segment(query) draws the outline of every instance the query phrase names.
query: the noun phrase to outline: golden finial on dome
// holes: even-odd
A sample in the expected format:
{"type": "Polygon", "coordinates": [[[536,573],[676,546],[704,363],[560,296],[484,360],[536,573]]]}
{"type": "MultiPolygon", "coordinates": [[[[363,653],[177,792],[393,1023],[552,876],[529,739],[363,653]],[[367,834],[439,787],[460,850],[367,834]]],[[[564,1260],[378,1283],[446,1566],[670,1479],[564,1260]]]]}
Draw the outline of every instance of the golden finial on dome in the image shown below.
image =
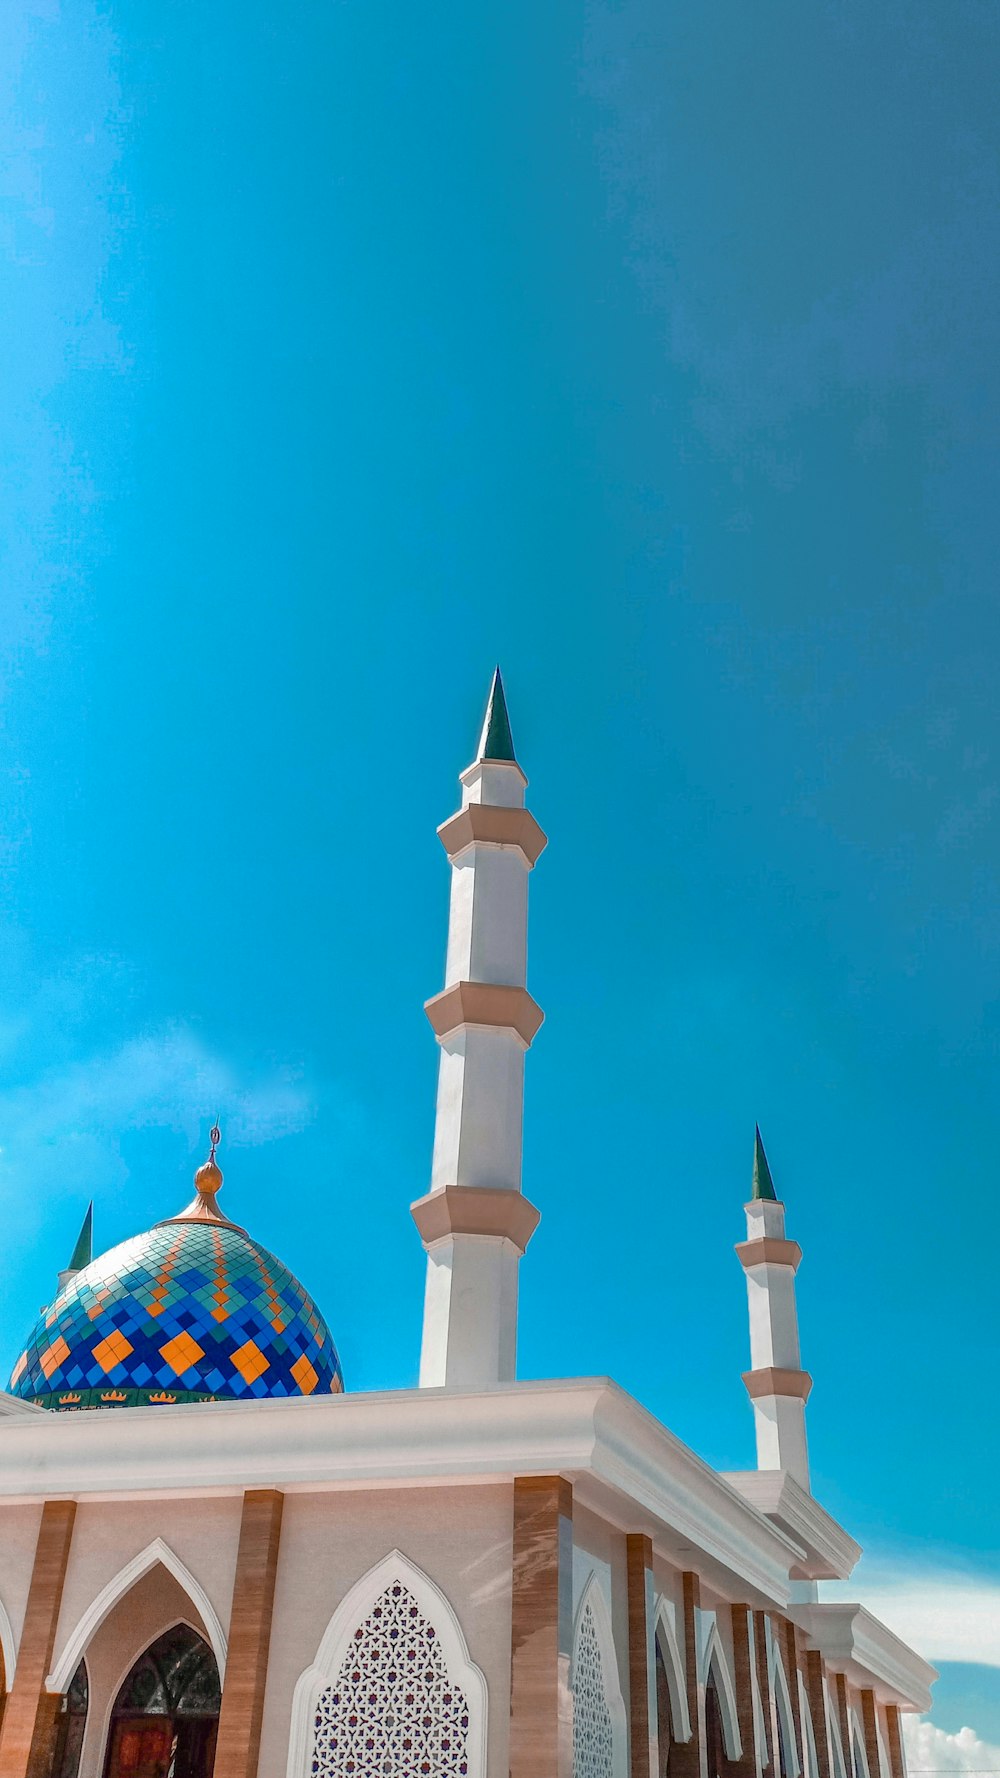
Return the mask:
{"type": "Polygon", "coordinates": [[[194,1176],[194,1182],[197,1190],[202,1197],[212,1199],[221,1188],[223,1183],[223,1175],[216,1161],[216,1149],[221,1140],[221,1131],[217,1121],[210,1130],[210,1154],[207,1161],[198,1168],[194,1176]]]}
{"type": "Polygon", "coordinates": [[[216,1154],[217,1147],[221,1140],[221,1131],[217,1120],[210,1130],[210,1153],[208,1159],[199,1166],[194,1176],[196,1191],[195,1197],[186,1208],[173,1217],[163,1219],[163,1223],[207,1222],[235,1227],[218,1207],[216,1197],[223,1184],[223,1175],[217,1163],[216,1154]]]}

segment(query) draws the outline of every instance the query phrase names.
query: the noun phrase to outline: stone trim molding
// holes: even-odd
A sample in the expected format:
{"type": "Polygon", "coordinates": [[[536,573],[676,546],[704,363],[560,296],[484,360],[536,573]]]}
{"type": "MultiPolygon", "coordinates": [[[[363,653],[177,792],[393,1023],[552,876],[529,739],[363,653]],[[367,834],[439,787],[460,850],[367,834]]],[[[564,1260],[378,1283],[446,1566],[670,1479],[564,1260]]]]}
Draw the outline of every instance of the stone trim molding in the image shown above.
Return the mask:
{"type": "Polygon", "coordinates": [[[700,1678],[705,1686],[714,1672],[719,1700],[721,1723],[725,1754],[728,1761],[739,1762],[743,1754],[736,1694],[732,1676],[717,1624],[713,1618],[702,1656],[700,1678]]]}
{"type": "Polygon", "coordinates": [[[794,1274],[802,1260],[802,1250],[797,1242],[772,1236],[763,1236],[737,1244],[735,1251],[744,1269],[763,1264],[777,1264],[790,1266],[794,1274]]]}
{"type": "Polygon", "coordinates": [[[532,868],[547,844],[547,837],[528,809],[481,803],[471,803],[437,827],[437,833],[450,859],[454,859],[471,845],[477,843],[520,850],[528,869],[532,868]]]}
{"type": "Polygon", "coordinates": [[[774,1395],[796,1398],[806,1402],[813,1386],[811,1375],[803,1370],[772,1366],[742,1373],[742,1379],[751,1401],[767,1396],[774,1395]]]}
{"type": "Polygon", "coordinates": [[[219,1669],[220,1680],[224,1685],[227,1659],[227,1639],[217,1615],[204,1589],[166,1543],[158,1536],[111,1578],[92,1601],[63,1645],[61,1652],[45,1682],[47,1691],[60,1694],[66,1691],[78,1664],[94,1635],[118,1602],[147,1573],[159,1564],[170,1573],[187,1595],[199,1616],[219,1669]]]}
{"type": "Polygon", "coordinates": [[[484,1026],[513,1031],[528,1049],[543,1021],[544,1013],[524,987],[462,981],[448,987],[425,1002],[424,1010],[438,1039],[442,1040],[464,1026],[484,1026]]]}
{"type": "Polygon", "coordinates": [[[473,1235],[508,1239],[522,1255],[540,1220],[540,1212],[522,1193],[511,1188],[493,1188],[450,1185],[431,1192],[413,1202],[410,1208],[425,1248],[453,1235],[473,1235]]]}
{"type": "Polygon", "coordinates": [[[666,1599],[661,1596],[657,1601],[654,1611],[653,1647],[659,1646],[665,1672],[670,1705],[672,1738],[675,1744],[688,1742],[692,1735],[692,1725],[689,1713],[685,1670],[679,1649],[673,1621],[666,1599]]]}

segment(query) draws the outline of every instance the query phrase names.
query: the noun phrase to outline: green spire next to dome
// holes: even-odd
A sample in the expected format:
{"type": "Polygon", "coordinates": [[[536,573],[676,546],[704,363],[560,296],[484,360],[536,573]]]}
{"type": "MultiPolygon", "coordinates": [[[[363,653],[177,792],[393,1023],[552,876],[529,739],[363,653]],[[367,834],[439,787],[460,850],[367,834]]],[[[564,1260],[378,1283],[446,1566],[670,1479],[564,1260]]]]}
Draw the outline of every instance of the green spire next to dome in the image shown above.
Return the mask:
{"type": "Polygon", "coordinates": [[[477,763],[481,761],[496,761],[516,764],[516,759],[500,670],[498,665],[494,673],[476,759],[477,763]]]}
{"type": "Polygon", "coordinates": [[[81,1270],[92,1262],[93,1256],[93,1201],[88,1206],[74,1249],[67,1268],[67,1272],[76,1272],[81,1270]]]}
{"type": "Polygon", "coordinates": [[[758,1126],[755,1125],[754,1159],[751,1196],[752,1200],[761,1200],[778,1201],[758,1126]]]}

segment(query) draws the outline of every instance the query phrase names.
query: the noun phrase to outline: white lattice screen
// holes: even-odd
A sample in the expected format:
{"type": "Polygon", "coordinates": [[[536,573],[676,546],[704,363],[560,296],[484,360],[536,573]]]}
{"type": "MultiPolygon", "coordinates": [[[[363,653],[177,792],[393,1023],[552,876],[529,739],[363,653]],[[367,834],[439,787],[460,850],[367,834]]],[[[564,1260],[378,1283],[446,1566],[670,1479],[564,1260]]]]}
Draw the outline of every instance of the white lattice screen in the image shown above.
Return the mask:
{"type": "Polygon", "coordinates": [[[401,1580],[390,1582],[356,1629],[336,1680],[321,1693],[316,1707],[312,1778],[466,1778],[469,1771],[469,1706],[463,1691],[451,1681],[436,1631],[401,1580]]]}
{"type": "Polygon", "coordinates": [[[573,1752],[574,1778],[613,1778],[614,1737],[612,1712],[607,1699],[601,1648],[592,1605],[588,1600],[579,1623],[574,1666],[573,1699],[573,1752]]]}

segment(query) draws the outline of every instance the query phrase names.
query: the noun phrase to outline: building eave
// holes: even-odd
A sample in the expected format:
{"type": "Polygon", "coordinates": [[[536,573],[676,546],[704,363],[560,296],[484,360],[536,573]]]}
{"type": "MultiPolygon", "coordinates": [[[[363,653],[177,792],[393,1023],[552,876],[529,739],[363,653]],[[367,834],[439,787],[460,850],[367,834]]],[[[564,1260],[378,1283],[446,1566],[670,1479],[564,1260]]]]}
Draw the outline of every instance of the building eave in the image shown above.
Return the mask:
{"type": "Polygon", "coordinates": [[[830,1669],[844,1673],[855,1686],[876,1689],[881,1700],[897,1704],[903,1711],[926,1712],[931,1704],[930,1687],[938,1676],[936,1670],[860,1604],[830,1602],[793,1607],[789,1614],[805,1632],[830,1669]]]}
{"type": "Polygon", "coordinates": [[[727,1473],[725,1478],[747,1502],[777,1525],[805,1549],[806,1559],[792,1576],[797,1579],[847,1579],[862,1554],[861,1547],[794,1477],[784,1470],[754,1470],[727,1473]]]}

